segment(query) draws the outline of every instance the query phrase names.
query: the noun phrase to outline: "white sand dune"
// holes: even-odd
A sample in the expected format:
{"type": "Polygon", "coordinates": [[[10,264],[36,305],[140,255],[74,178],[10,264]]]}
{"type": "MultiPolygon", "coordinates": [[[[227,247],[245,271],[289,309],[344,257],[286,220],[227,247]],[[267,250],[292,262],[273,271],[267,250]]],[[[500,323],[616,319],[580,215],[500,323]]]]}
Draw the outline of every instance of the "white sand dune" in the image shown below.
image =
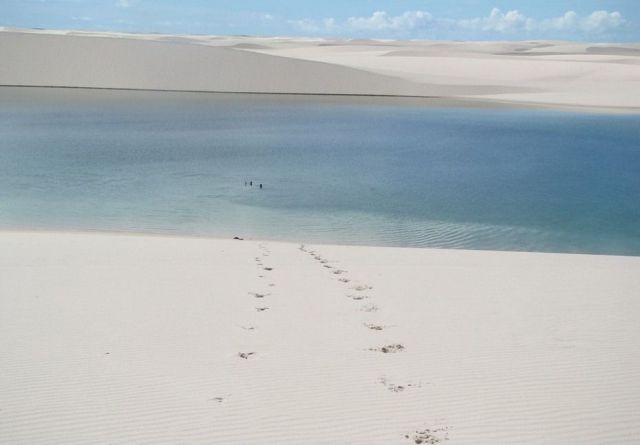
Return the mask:
{"type": "Polygon", "coordinates": [[[66,443],[375,444],[431,443],[470,444],[637,444],[640,439],[640,354],[637,344],[640,333],[640,258],[620,257],[364,247],[306,246],[286,243],[93,234],[16,233],[0,233],[0,443],[66,443]],[[394,344],[405,348],[392,353],[394,344]]]}
{"type": "Polygon", "coordinates": [[[463,99],[486,102],[637,112],[640,108],[640,67],[640,44],[586,44],[562,42],[439,42],[350,40],[164,35],[6,29],[0,32],[0,85],[151,89],[193,91],[415,96],[463,99]]]}

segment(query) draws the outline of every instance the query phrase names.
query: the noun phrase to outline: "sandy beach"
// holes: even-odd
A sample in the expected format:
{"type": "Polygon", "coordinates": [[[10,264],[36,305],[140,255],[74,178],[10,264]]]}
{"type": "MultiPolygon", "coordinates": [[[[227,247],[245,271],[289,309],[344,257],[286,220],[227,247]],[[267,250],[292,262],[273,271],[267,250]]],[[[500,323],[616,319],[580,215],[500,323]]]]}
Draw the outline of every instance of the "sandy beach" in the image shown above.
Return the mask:
{"type": "Polygon", "coordinates": [[[640,258],[628,257],[336,246],[270,242],[130,235],[6,232],[0,233],[0,443],[85,443],[392,444],[415,443],[488,444],[532,444],[637,443],[640,438],[639,329],[640,258]]]}
{"type": "Polygon", "coordinates": [[[5,28],[0,32],[0,86],[39,86],[254,93],[408,96],[468,101],[473,104],[497,104],[638,113],[640,108],[640,84],[640,46],[636,44],[594,44],[548,41],[500,42],[434,42],[202,36],[37,30],[17,30],[5,28]]]}

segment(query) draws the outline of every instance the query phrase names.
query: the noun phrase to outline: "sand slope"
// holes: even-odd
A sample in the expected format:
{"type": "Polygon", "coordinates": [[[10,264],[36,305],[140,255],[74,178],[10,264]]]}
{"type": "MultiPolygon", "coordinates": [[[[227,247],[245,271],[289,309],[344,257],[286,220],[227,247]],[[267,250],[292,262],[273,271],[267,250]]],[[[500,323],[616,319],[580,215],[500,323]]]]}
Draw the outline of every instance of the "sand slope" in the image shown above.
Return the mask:
{"type": "Polygon", "coordinates": [[[0,244],[0,443],[66,443],[409,444],[421,437],[434,443],[467,444],[636,444],[640,438],[640,354],[636,345],[640,334],[640,258],[359,247],[307,246],[286,243],[87,234],[1,233],[0,244]],[[405,347],[392,353],[392,344],[405,347]]]}
{"type": "Polygon", "coordinates": [[[326,94],[377,94],[426,95],[428,89],[410,82],[355,69],[318,62],[298,60],[251,53],[226,47],[212,47],[187,43],[132,39],[11,33],[0,33],[0,53],[4,62],[0,74],[0,85],[80,86],[84,87],[206,91],[326,94]]]}
{"type": "Polygon", "coordinates": [[[547,106],[575,107],[637,112],[640,108],[640,68],[640,45],[583,44],[560,42],[436,42],[349,40],[197,36],[173,36],[154,34],[85,33],[5,29],[0,32],[0,85],[59,86],[241,92],[424,96],[547,106]]]}

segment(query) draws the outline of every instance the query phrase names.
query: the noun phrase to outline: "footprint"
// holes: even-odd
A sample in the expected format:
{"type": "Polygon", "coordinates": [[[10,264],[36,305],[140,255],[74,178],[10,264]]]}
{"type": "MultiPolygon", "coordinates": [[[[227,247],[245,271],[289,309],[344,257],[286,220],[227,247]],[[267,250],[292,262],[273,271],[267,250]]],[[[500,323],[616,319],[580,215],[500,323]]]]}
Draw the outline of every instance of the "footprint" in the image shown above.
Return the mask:
{"type": "Polygon", "coordinates": [[[276,285],[273,283],[269,283],[268,285],[269,287],[273,287],[276,285]]]}
{"type": "Polygon", "coordinates": [[[358,285],[354,287],[351,289],[358,291],[362,291],[369,290],[373,289],[373,287],[368,285],[358,285]]]}
{"type": "Polygon", "coordinates": [[[375,312],[379,310],[378,306],[377,306],[373,304],[366,304],[361,307],[361,311],[368,312],[375,312]]]}
{"type": "Polygon", "coordinates": [[[389,391],[398,393],[403,391],[406,389],[405,386],[401,385],[397,385],[390,382],[385,378],[384,377],[379,379],[379,382],[383,384],[389,391]]]}
{"type": "Polygon", "coordinates": [[[347,295],[347,298],[349,298],[356,301],[360,301],[366,299],[370,298],[369,297],[365,295],[347,295]]]}
{"type": "Polygon", "coordinates": [[[346,273],[347,271],[339,269],[338,269],[334,271],[333,270],[333,274],[339,275],[342,274],[346,273]]]}
{"type": "Polygon", "coordinates": [[[222,403],[227,400],[228,395],[227,397],[223,397],[217,396],[218,397],[214,397],[208,400],[213,401],[214,401],[218,403],[222,403]]]}
{"type": "Polygon", "coordinates": [[[323,259],[319,262],[322,264],[325,264],[329,262],[327,261],[329,260],[323,259]]]}
{"type": "Polygon", "coordinates": [[[371,348],[368,350],[373,351],[381,352],[385,354],[390,353],[395,353],[402,352],[405,348],[403,345],[399,344],[392,344],[384,346],[377,348],[371,348]]]}
{"type": "Polygon", "coordinates": [[[249,331],[255,330],[255,327],[251,326],[241,326],[242,329],[247,330],[251,330],[249,331]]]}
{"type": "Polygon", "coordinates": [[[380,331],[384,330],[385,326],[384,326],[373,324],[364,323],[363,325],[369,329],[372,330],[380,331]]]}
{"type": "Polygon", "coordinates": [[[416,444],[426,444],[430,445],[439,444],[443,442],[449,440],[448,427],[442,427],[444,428],[433,429],[429,429],[417,430],[413,433],[404,435],[404,438],[412,440],[416,444]]]}
{"type": "Polygon", "coordinates": [[[272,267],[264,267],[263,270],[270,271],[274,270],[273,269],[272,267]]]}
{"type": "Polygon", "coordinates": [[[350,280],[346,278],[340,278],[338,281],[345,283],[351,282],[350,281],[350,280]]]}
{"type": "Polygon", "coordinates": [[[269,307],[255,307],[256,311],[261,312],[265,311],[269,309],[269,307]]]}
{"type": "Polygon", "coordinates": [[[268,294],[264,294],[252,292],[249,292],[249,295],[253,295],[256,298],[265,298],[263,297],[270,295],[268,294]]]}
{"type": "Polygon", "coordinates": [[[398,385],[391,382],[387,379],[383,377],[379,379],[379,382],[386,387],[389,391],[394,392],[401,392],[408,388],[417,387],[421,387],[422,385],[421,384],[409,383],[405,385],[398,385]]]}
{"type": "Polygon", "coordinates": [[[257,353],[254,352],[242,352],[237,355],[241,358],[246,360],[247,359],[251,356],[257,353]]]}
{"type": "Polygon", "coordinates": [[[323,267],[328,269],[332,269],[333,267],[329,265],[326,265],[326,263],[323,267]]]}

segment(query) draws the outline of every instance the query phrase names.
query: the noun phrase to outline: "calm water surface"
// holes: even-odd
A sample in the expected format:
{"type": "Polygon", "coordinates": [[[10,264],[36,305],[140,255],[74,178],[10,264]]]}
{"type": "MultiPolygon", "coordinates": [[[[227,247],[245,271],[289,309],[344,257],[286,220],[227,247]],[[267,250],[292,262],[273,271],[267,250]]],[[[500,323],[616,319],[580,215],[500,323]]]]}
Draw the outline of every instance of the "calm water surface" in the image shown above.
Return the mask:
{"type": "Polygon", "coordinates": [[[105,230],[245,237],[354,244],[640,255],[640,116],[605,115],[508,109],[430,108],[416,102],[372,101],[357,103],[336,99],[164,93],[0,88],[0,228],[105,230]],[[264,184],[264,190],[243,185],[248,180],[264,184]]]}

